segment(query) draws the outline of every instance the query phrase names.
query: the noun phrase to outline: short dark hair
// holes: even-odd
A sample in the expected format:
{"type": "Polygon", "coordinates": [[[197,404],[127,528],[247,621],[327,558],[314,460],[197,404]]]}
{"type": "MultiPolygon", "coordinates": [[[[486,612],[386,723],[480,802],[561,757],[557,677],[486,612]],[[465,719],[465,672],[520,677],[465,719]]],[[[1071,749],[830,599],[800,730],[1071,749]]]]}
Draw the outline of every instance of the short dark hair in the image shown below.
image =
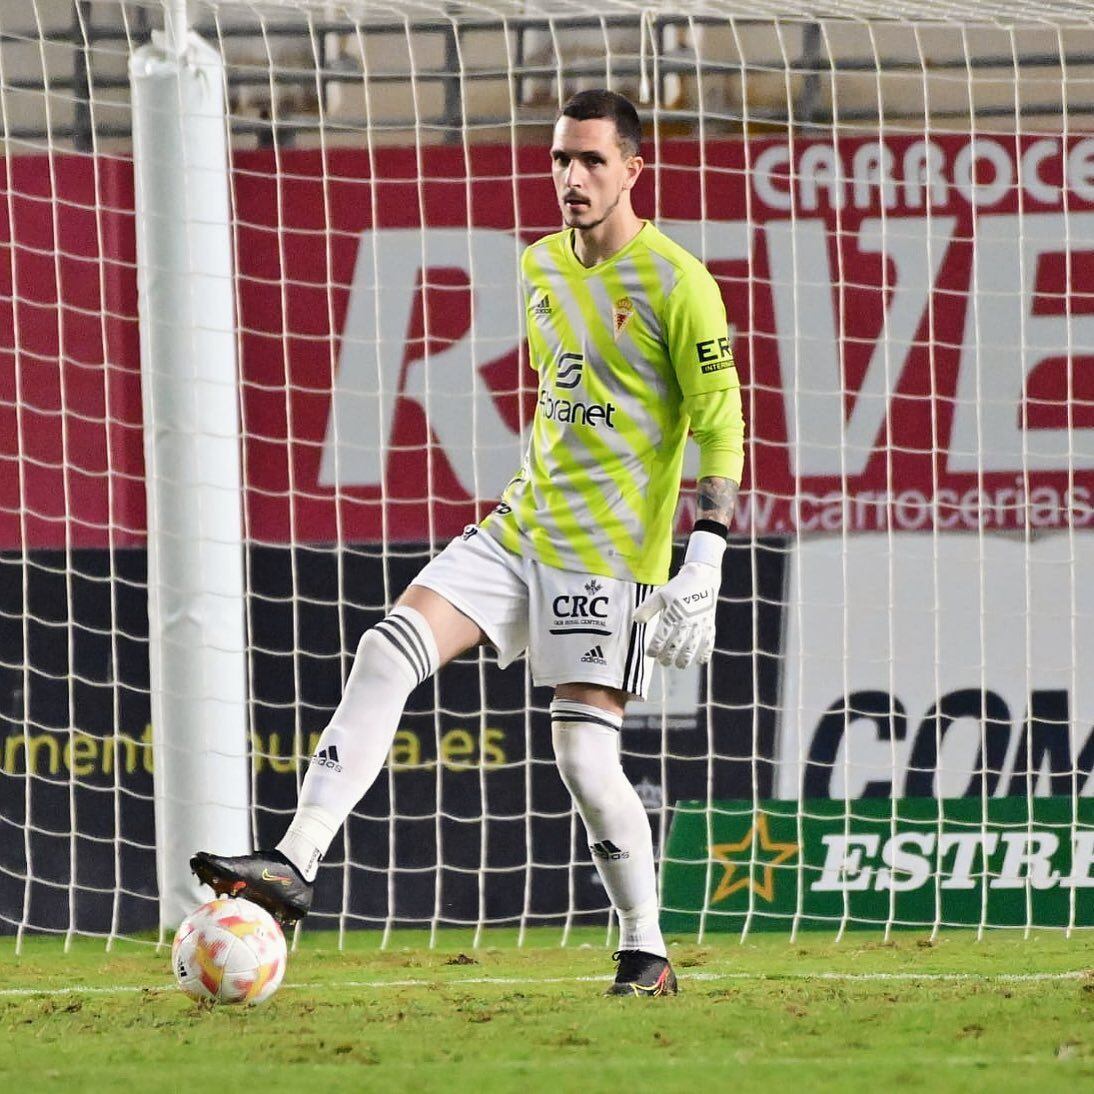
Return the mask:
{"type": "Polygon", "coordinates": [[[563,106],[560,115],[579,120],[606,119],[614,122],[620,147],[625,155],[632,156],[639,154],[642,135],[641,124],[635,107],[628,99],[619,94],[606,89],[593,89],[575,93],[563,106]]]}

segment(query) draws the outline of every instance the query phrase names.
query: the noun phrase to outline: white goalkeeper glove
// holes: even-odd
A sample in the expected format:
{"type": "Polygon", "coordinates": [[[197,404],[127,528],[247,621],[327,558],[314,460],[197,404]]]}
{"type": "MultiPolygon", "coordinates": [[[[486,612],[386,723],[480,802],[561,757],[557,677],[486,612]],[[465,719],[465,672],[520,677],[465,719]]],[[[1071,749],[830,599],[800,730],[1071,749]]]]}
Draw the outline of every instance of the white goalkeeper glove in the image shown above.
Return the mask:
{"type": "Polygon", "coordinates": [[[710,660],[714,647],[716,609],[722,574],[722,558],[726,544],[724,537],[710,531],[692,531],[684,561],[677,574],[647,599],[635,612],[634,618],[637,623],[647,623],[660,611],[661,617],[645,652],[666,667],[686,668],[693,663],[704,664],[710,660]]]}

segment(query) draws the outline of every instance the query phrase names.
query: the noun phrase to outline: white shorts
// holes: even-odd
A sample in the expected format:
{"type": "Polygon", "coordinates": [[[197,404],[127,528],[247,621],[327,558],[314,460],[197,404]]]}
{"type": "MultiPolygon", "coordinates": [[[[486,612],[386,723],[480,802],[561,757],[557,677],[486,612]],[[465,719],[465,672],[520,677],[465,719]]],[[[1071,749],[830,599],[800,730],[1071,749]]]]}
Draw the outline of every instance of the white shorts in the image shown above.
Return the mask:
{"type": "Polygon", "coordinates": [[[527,651],[534,685],[551,686],[568,683],[593,683],[619,689],[640,700],[648,695],[653,659],[646,656],[646,625],[633,623],[634,611],[656,587],[617,579],[559,570],[508,552],[488,534],[472,525],[423,568],[412,583],[434,590],[478,625],[496,649],[502,669],[527,651]]]}

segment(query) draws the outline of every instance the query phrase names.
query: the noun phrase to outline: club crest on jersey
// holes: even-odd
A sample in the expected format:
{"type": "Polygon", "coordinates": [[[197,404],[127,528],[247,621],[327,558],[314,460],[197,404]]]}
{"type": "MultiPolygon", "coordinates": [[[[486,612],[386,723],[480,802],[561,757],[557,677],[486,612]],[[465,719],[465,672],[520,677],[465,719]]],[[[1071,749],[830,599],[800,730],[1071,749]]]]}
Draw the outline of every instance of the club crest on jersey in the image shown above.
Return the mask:
{"type": "Polygon", "coordinates": [[[624,296],[615,301],[613,305],[613,316],[614,335],[617,340],[630,320],[635,308],[629,297],[624,296]]]}

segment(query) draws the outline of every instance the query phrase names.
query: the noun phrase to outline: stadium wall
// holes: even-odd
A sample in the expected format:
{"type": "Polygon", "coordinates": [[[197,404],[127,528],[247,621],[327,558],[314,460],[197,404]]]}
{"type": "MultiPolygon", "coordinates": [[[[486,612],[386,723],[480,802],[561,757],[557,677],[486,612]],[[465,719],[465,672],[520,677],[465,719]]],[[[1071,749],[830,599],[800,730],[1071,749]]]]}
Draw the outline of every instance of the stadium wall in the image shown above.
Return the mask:
{"type": "MultiPolygon", "coordinates": [[[[1087,270],[1094,247],[1094,140],[987,136],[666,144],[641,208],[707,260],[722,284],[748,398],[749,466],[726,582],[710,695],[700,681],[670,719],[638,712],[624,733],[630,773],[654,810],[683,798],[753,799],[791,793],[774,766],[800,760],[834,769],[839,748],[817,731],[840,689],[817,688],[815,719],[786,744],[787,678],[809,685],[807,657],[831,639],[786,612],[801,545],[837,534],[843,550],[880,531],[890,552],[905,552],[902,539],[1031,529],[1068,538],[1094,523],[1093,369],[1077,367],[1094,348],[1087,270]]],[[[294,799],[299,761],[337,700],[346,653],[432,550],[484,512],[519,459],[519,433],[534,409],[534,380],[520,364],[519,247],[557,223],[541,149],[457,149],[236,153],[233,166],[240,329],[257,837],[277,837],[294,799]]],[[[0,265],[0,700],[0,805],[9,832],[30,824],[28,838],[0,841],[0,914],[21,919],[22,876],[33,859],[32,922],[68,921],[53,897],[75,861],[80,929],[103,929],[118,887],[127,931],[154,923],[142,454],[131,166],[125,158],[14,158],[9,201],[0,206],[0,237],[11,260],[0,265]],[[24,772],[38,775],[28,818],[24,772]]],[[[396,749],[394,778],[377,784],[347,832],[352,871],[326,873],[318,910],[346,908],[364,924],[385,917],[389,845],[395,848],[394,916],[416,918],[434,909],[439,838],[443,845],[442,917],[477,920],[481,847],[488,848],[488,916],[520,915],[530,850],[534,914],[565,914],[572,831],[566,797],[549,761],[545,694],[530,697],[521,667],[502,672],[465,662],[416,695],[396,749]],[[389,843],[388,806],[400,816],[389,843]]],[[[1085,700],[1061,709],[1057,693],[1050,716],[1009,704],[1007,774],[993,781],[992,794],[1011,789],[1021,725],[1094,724],[1085,700]]],[[[954,719],[946,740],[966,752],[982,739],[982,716],[954,719]]],[[[1045,747],[1030,792],[1057,790],[1060,750],[1045,747]]],[[[924,717],[933,664],[912,667],[924,717]]],[[[589,865],[578,908],[604,905],[589,865]]],[[[922,777],[903,787],[908,796],[937,791],[922,777]]],[[[1087,755],[1086,734],[1067,752],[1069,764],[1087,755]]],[[[957,691],[990,690],[974,672],[957,691]]]]}

